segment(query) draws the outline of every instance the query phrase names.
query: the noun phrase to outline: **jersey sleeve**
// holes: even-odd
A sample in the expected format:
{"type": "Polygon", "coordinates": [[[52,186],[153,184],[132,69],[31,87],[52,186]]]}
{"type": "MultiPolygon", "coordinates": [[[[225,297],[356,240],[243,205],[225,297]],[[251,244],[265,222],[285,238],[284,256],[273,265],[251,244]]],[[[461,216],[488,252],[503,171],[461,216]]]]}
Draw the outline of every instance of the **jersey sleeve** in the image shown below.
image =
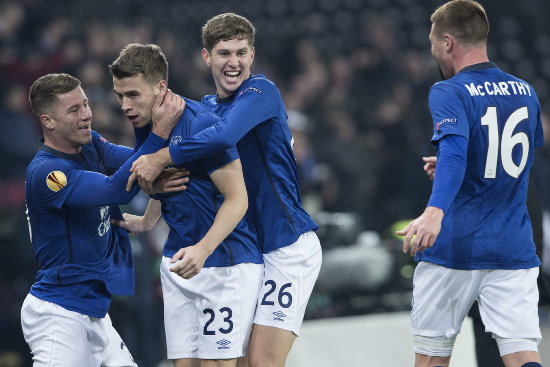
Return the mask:
{"type": "Polygon", "coordinates": [[[446,213],[454,199],[460,188],[463,180],[466,169],[468,142],[463,136],[455,135],[448,135],[439,140],[438,148],[438,155],[432,190],[428,205],[440,208],[446,213]]]}
{"type": "Polygon", "coordinates": [[[50,159],[43,161],[34,168],[32,172],[28,183],[31,190],[30,194],[34,202],[40,202],[45,207],[49,207],[58,209],[62,208],[68,195],[72,192],[80,178],[81,170],[76,169],[69,161],[58,159],[50,159]]]}
{"type": "Polygon", "coordinates": [[[188,162],[197,161],[215,153],[229,149],[237,143],[242,137],[259,124],[271,118],[276,116],[282,102],[279,92],[275,85],[264,79],[255,79],[236,94],[231,110],[219,122],[174,145],[169,148],[172,159],[176,165],[183,165],[188,162]]]}
{"type": "Polygon", "coordinates": [[[218,153],[208,158],[203,161],[203,167],[209,175],[218,169],[230,163],[239,158],[238,149],[235,147],[232,148],[220,153],[218,153]]]}
{"type": "Polygon", "coordinates": [[[129,159],[133,152],[131,148],[111,143],[104,138],[98,133],[92,130],[92,138],[95,148],[104,164],[107,174],[112,174],[119,168],[129,159]]]}
{"type": "Polygon", "coordinates": [[[112,205],[126,204],[139,192],[139,187],[136,183],[130,192],[126,192],[126,187],[127,181],[130,175],[130,169],[133,163],[139,156],[155,152],[166,145],[166,141],[151,132],[148,137],[138,151],[125,162],[115,173],[111,178],[100,173],[81,170],[74,172],[75,184],[67,195],[65,202],[70,206],[82,207],[112,205]]]}
{"type": "Polygon", "coordinates": [[[434,134],[431,141],[435,143],[447,135],[459,135],[464,137],[469,141],[469,124],[463,99],[457,90],[450,85],[443,82],[435,84],[431,89],[429,95],[429,107],[432,117],[434,134]]]}

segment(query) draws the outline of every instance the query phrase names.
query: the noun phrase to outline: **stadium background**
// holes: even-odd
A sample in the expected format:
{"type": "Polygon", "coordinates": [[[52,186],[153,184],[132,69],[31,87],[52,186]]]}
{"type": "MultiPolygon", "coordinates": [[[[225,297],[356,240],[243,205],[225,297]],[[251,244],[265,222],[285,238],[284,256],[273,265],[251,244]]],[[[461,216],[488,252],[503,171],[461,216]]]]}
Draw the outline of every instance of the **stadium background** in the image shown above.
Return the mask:
{"type": "MultiPolygon", "coordinates": [[[[28,237],[24,199],[24,171],[37,149],[40,132],[37,119],[29,113],[27,92],[34,79],[49,72],[68,72],[81,79],[93,111],[93,128],[111,141],[132,146],[132,132],[114,97],[107,64],[113,61],[122,47],[129,42],[156,43],[164,49],[170,64],[169,88],[193,100],[214,92],[211,75],[201,59],[200,28],[208,17],[230,10],[248,17],[257,28],[256,56],[252,72],[268,76],[279,86],[289,113],[289,123],[293,131],[304,204],[320,225],[319,233],[324,249],[324,266],[306,314],[306,320],[409,311],[413,263],[409,257],[400,253],[400,243],[391,234],[396,222],[420,214],[430,193],[430,183],[423,173],[421,156],[434,154],[429,142],[432,127],[427,106],[428,89],[440,76],[429,50],[429,14],[444,1],[426,0],[242,0],[183,1],[111,0],[85,1],[54,0],[3,0],[0,4],[0,147],[1,153],[0,222],[0,366],[30,366],[29,352],[20,332],[19,309],[37,271],[28,237]]],[[[550,3],[544,0],[494,1],[482,1],[490,18],[489,57],[503,69],[524,79],[535,87],[544,110],[548,104],[550,71],[550,3]]],[[[114,298],[110,312],[114,322],[141,367],[157,366],[164,358],[162,303],[157,267],[166,230],[162,223],[152,232],[133,238],[136,269],[136,296],[114,298]]],[[[544,210],[549,211],[549,153],[546,147],[537,157],[536,177],[544,210]]],[[[148,197],[140,195],[124,210],[142,214],[148,197]]]]}

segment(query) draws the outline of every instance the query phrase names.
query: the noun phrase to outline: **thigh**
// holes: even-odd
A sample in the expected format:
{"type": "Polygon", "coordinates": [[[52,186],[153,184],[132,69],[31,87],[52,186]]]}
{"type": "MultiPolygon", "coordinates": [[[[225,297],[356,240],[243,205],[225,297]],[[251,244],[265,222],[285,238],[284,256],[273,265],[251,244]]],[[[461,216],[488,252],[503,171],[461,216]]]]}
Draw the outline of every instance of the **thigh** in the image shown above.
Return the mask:
{"type": "Polygon", "coordinates": [[[100,366],[100,361],[94,354],[94,347],[88,340],[87,320],[89,317],[63,308],[55,304],[37,298],[29,294],[25,300],[21,313],[21,320],[23,333],[33,356],[33,367],[48,366],[100,366]]]}
{"type": "Polygon", "coordinates": [[[116,330],[113,326],[109,315],[107,314],[105,318],[101,319],[97,319],[97,328],[99,329],[97,334],[102,336],[106,341],[107,346],[106,347],[101,354],[102,367],[137,367],[137,365],[134,361],[132,355],[116,330]]]}
{"type": "Polygon", "coordinates": [[[422,261],[416,266],[413,282],[413,295],[411,315],[412,330],[414,335],[429,337],[442,337],[451,338],[459,333],[462,323],[478,294],[480,280],[483,275],[483,271],[455,270],[424,261],[422,261]]]}
{"type": "Polygon", "coordinates": [[[487,330],[503,338],[531,338],[540,341],[541,337],[538,313],[538,290],[537,286],[538,268],[507,270],[491,270],[485,279],[481,288],[479,298],[479,309],[484,324],[487,330]]]}
{"type": "Polygon", "coordinates": [[[298,336],[304,316],[306,307],[320,270],[322,259],[321,247],[315,232],[306,232],[294,244],[278,249],[264,255],[264,273],[261,290],[259,295],[254,324],[272,327],[290,331],[298,336]]]}
{"type": "Polygon", "coordinates": [[[263,272],[263,265],[246,263],[228,267],[210,269],[210,274],[202,288],[203,290],[199,302],[200,329],[199,334],[199,350],[198,355],[200,359],[216,360],[238,358],[246,354],[261,280],[263,272]]]}
{"type": "Polygon", "coordinates": [[[203,274],[204,269],[196,276],[188,280],[182,278],[176,274],[169,271],[170,263],[170,258],[163,257],[160,269],[162,290],[163,296],[165,333],[168,359],[197,358],[198,350],[199,318],[197,303],[198,294],[195,288],[197,281],[203,274]]]}
{"type": "Polygon", "coordinates": [[[165,326],[169,359],[195,358],[204,359],[231,359],[243,356],[247,349],[263,268],[262,264],[239,264],[231,267],[203,268],[199,274],[188,280],[184,279],[169,271],[169,258],[161,265],[161,277],[163,288],[165,315],[165,326]]]}

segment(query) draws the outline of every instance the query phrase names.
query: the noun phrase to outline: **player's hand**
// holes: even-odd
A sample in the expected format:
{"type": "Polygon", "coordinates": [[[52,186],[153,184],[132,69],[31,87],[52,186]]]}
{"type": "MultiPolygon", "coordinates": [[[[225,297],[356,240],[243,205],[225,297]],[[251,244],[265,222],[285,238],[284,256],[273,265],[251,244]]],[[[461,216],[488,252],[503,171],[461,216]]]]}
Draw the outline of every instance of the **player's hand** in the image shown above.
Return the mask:
{"type": "Polygon", "coordinates": [[[168,139],[172,130],[180,119],[185,107],[185,100],[169,89],[165,91],[162,91],[156,96],[155,101],[152,107],[152,116],[153,126],[152,131],[157,135],[164,139],[168,139]]]}
{"type": "Polygon", "coordinates": [[[169,270],[173,272],[185,279],[189,279],[198,274],[203,267],[206,260],[206,258],[211,254],[201,246],[196,245],[180,249],[171,259],[171,263],[175,264],[169,270]]]}
{"type": "Polygon", "coordinates": [[[429,156],[431,157],[424,157],[422,158],[425,163],[424,167],[424,170],[428,176],[432,181],[434,180],[436,164],[437,162],[437,157],[433,156],[429,156]]]}
{"type": "Polygon", "coordinates": [[[411,256],[415,256],[417,252],[421,252],[427,248],[432,247],[441,229],[441,222],[444,214],[442,210],[438,208],[429,206],[426,209],[423,214],[411,222],[403,229],[395,232],[398,236],[405,236],[403,244],[403,252],[405,253],[409,252],[409,246],[411,256]]]}
{"type": "Polygon", "coordinates": [[[162,171],[165,166],[165,162],[159,154],[159,152],[141,156],[133,162],[130,172],[132,172],[127,183],[126,190],[130,191],[136,179],[144,192],[149,193],[154,192],[153,183],[162,171]]]}
{"type": "Polygon", "coordinates": [[[128,231],[130,235],[136,235],[142,232],[150,231],[151,227],[145,221],[143,216],[138,216],[126,213],[123,213],[123,220],[116,219],[112,219],[111,222],[114,225],[124,228],[128,231]]]}
{"type": "Polygon", "coordinates": [[[187,185],[186,185],[189,181],[189,171],[184,168],[171,167],[163,169],[163,170],[153,184],[153,192],[150,194],[163,193],[167,193],[183,191],[187,189],[187,185]]]}

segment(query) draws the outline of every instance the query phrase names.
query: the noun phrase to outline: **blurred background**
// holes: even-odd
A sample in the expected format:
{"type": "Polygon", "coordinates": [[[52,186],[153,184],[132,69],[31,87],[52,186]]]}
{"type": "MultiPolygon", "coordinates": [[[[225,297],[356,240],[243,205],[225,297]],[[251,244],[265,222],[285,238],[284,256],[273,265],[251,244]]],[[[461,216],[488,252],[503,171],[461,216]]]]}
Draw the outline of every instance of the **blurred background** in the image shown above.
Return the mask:
{"type": "MultiPolygon", "coordinates": [[[[319,233],[324,251],[324,264],[306,313],[306,320],[311,320],[408,311],[410,307],[414,262],[401,252],[401,242],[392,235],[404,220],[420,215],[430,195],[431,183],[424,173],[421,157],[435,154],[431,145],[432,125],[427,104],[429,87],[439,79],[439,70],[429,51],[430,13],[445,1],[425,0],[215,0],[205,1],[145,0],[1,0],[0,7],[0,148],[1,152],[0,219],[0,366],[31,366],[30,353],[21,333],[19,311],[37,270],[29,238],[25,215],[24,183],[26,166],[36,152],[41,134],[37,119],[29,112],[28,89],[36,78],[50,72],[68,72],[81,80],[93,111],[93,128],[112,142],[133,146],[133,133],[112,92],[112,81],[107,67],[118,55],[121,48],[129,42],[156,43],[165,51],[170,67],[169,88],[182,95],[199,101],[203,95],[216,93],[211,74],[201,59],[201,27],[210,16],[231,11],[248,17],[257,28],[256,57],[251,72],[265,75],[278,85],[286,104],[295,142],[294,148],[300,174],[304,205],[320,225],[319,233]]],[[[548,106],[550,71],[550,2],[543,0],[482,1],[490,19],[489,56],[500,68],[532,83],[544,108],[548,106]]],[[[134,297],[114,297],[110,312],[113,322],[141,367],[158,366],[165,358],[161,293],[158,267],[167,227],[161,222],[153,231],[133,238],[136,270],[136,291],[134,297]]],[[[550,223],[550,180],[549,148],[539,150],[533,171],[546,221],[550,223]]],[[[143,213],[148,198],[142,194],[123,210],[137,214],[143,213]]]]}

